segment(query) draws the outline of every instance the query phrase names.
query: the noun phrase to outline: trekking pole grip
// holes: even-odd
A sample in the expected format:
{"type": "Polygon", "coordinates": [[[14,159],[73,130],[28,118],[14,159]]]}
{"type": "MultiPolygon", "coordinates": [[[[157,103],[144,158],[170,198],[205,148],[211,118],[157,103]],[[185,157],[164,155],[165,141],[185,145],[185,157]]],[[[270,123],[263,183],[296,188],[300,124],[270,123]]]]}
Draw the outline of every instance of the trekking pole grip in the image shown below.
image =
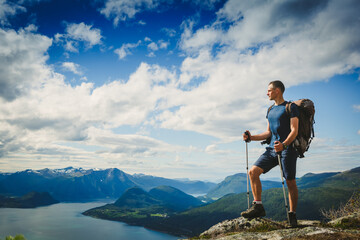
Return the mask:
{"type": "Polygon", "coordinates": [[[244,134],[247,135],[248,138],[244,141],[247,143],[251,142],[250,135],[248,131],[245,131],[244,134]]]}

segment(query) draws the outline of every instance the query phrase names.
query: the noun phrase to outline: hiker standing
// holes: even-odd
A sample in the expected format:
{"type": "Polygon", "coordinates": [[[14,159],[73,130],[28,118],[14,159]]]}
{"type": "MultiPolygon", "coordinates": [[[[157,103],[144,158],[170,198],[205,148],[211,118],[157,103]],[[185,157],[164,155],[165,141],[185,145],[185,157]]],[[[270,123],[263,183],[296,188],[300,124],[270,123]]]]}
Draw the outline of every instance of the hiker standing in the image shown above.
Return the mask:
{"type": "Polygon", "coordinates": [[[290,208],[288,215],[291,227],[297,227],[296,211],[298,196],[298,191],[295,178],[296,172],[296,163],[298,155],[297,151],[291,144],[295,139],[298,133],[299,118],[299,111],[296,104],[291,104],[289,115],[286,111],[286,105],[288,102],[284,100],[283,95],[285,89],[284,84],[280,81],[276,80],[269,83],[267,93],[270,100],[274,100],[274,105],[269,108],[266,118],[267,118],[268,122],[266,131],[257,135],[251,135],[249,131],[246,131],[243,135],[243,139],[248,142],[253,141],[262,141],[271,138],[270,143],[266,150],[253,165],[249,172],[251,187],[254,199],[254,201],[250,209],[241,213],[242,216],[246,218],[251,218],[262,217],[266,215],[261,198],[262,188],[260,179],[260,175],[267,172],[279,164],[277,154],[280,154],[283,173],[288,187],[290,208]]]}

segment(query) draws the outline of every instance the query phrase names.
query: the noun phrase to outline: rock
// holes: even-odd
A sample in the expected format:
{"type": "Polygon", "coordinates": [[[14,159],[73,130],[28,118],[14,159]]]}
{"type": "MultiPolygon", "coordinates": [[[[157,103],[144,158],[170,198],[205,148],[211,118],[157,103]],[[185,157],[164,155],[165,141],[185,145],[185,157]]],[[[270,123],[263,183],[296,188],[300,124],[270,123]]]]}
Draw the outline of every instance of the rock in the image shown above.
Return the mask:
{"type": "Polygon", "coordinates": [[[227,220],[215,225],[200,235],[200,239],[202,237],[209,237],[213,238],[222,235],[226,233],[246,231],[247,230],[254,229],[258,229],[263,231],[265,230],[269,231],[270,230],[281,229],[285,228],[285,225],[283,225],[277,222],[267,219],[263,218],[257,218],[250,220],[249,220],[245,218],[241,217],[239,218],[234,219],[230,220],[227,220]]]}
{"type": "Polygon", "coordinates": [[[265,218],[258,218],[250,220],[241,217],[234,219],[224,221],[215,225],[200,235],[199,239],[236,240],[234,239],[255,240],[261,239],[274,240],[301,239],[321,240],[328,239],[360,239],[360,227],[352,230],[344,230],[340,228],[328,227],[318,221],[302,220],[298,221],[299,228],[288,228],[287,224],[270,220],[265,218]]]}
{"type": "Polygon", "coordinates": [[[356,212],[354,213],[344,217],[339,218],[329,222],[328,225],[332,226],[333,227],[337,227],[345,229],[353,229],[355,228],[360,229],[360,212],[356,212]]]}

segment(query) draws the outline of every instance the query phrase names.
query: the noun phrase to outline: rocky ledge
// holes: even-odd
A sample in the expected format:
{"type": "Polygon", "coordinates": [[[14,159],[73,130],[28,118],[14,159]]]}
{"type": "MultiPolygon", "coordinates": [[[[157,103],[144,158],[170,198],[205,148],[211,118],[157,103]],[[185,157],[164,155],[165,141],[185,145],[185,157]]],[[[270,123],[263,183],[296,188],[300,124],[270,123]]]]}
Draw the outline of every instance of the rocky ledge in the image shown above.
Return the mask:
{"type": "Polygon", "coordinates": [[[298,220],[298,228],[290,228],[283,222],[278,222],[263,218],[259,218],[248,220],[242,217],[230,220],[227,220],[215,225],[203,233],[197,238],[191,238],[194,239],[207,239],[230,240],[240,239],[249,240],[267,239],[268,240],[272,239],[276,240],[297,239],[311,240],[340,239],[360,239],[360,213],[354,213],[352,215],[326,223],[322,223],[319,221],[298,220]]]}

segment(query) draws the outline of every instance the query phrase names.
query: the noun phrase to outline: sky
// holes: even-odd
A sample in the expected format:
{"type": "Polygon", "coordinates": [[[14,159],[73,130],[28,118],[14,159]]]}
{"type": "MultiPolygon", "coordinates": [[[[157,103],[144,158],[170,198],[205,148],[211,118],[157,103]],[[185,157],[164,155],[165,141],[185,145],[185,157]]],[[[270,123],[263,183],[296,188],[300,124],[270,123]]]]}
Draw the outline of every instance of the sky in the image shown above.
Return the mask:
{"type": "MultiPolygon", "coordinates": [[[[267,130],[266,110],[273,103],[266,97],[268,82],[281,79],[286,87],[284,98],[289,101],[308,97],[315,102],[315,138],[304,158],[298,159],[297,178],[309,172],[313,173],[343,171],[360,166],[360,2],[356,0],[251,0],[31,0],[0,0],[0,172],[12,172],[33,169],[73,167],[92,168],[118,168],[130,174],[139,173],[170,178],[186,178],[194,180],[220,181],[227,176],[246,171],[245,144],[242,140],[242,133],[249,129],[253,135],[267,130]]],[[[249,165],[253,164],[266,147],[257,142],[250,142],[249,146],[249,165]]],[[[280,179],[279,171],[275,169],[262,177],[269,179],[280,179]]]]}

